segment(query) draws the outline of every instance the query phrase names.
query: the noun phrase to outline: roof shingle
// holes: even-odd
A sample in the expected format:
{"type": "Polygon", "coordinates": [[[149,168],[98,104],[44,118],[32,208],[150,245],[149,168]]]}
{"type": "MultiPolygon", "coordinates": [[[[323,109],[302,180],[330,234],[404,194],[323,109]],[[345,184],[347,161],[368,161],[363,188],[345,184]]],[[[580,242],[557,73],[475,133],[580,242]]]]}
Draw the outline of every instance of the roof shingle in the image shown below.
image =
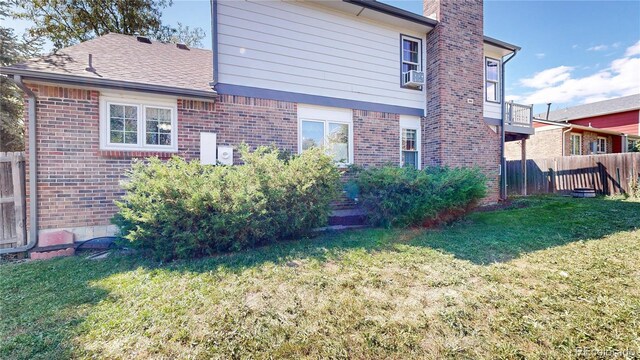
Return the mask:
{"type": "MultiPolygon", "coordinates": [[[[553,111],[549,113],[549,121],[568,121],[595,116],[640,109],[640,93],[628,96],[581,105],[553,111]]],[[[543,113],[536,115],[537,118],[544,119],[546,118],[546,113],[543,113]]]]}
{"type": "Polygon", "coordinates": [[[74,76],[90,79],[105,79],[125,82],[149,84],[214,93],[209,84],[213,77],[212,66],[212,54],[210,50],[193,48],[185,49],[180,49],[176,45],[154,41],[150,44],[138,41],[136,37],[112,33],[66,48],[62,49],[55,53],[29,60],[23,63],[5,67],[3,72],[8,72],[12,70],[25,70],[74,76]],[[96,72],[87,71],[89,54],[92,54],[92,65],[96,72]]]}

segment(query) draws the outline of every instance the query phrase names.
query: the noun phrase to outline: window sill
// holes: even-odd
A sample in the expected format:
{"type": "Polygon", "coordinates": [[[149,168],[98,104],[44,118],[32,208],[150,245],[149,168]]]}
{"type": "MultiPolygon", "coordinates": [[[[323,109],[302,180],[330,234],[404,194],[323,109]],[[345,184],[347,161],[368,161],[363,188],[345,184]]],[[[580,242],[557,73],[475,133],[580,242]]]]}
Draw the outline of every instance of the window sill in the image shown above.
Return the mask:
{"type": "Polygon", "coordinates": [[[101,157],[110,158],[128,159],[141,158],[156,157],[166,159],[178,154],[178,151],[173,150],[169,151],[138,150],[126,150],[106,149],[102,149],[98,151],[97,155],[101,157]]]}

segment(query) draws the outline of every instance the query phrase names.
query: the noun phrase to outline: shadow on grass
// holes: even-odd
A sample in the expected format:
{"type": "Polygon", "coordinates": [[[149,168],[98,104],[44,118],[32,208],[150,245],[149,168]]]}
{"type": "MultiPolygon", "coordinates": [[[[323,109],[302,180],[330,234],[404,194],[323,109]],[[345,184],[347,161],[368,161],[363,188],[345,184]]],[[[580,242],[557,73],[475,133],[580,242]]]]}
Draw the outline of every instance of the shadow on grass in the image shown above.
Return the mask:
{"type": "Polygon", "coordinates": [[[525,199],[529,206],[524,208],[502,211],[474,213],[464,220],[439,231],[431,231],[411,242],[418,246],[427,246],[444,252],[453,254],[456,258],[470,261],[478,266],[498,262],[505,262],[529,253],[578,241],[594,240],[619,232],[640,228],[640,203],[628,202],[603,198],[587,199],[576,199],[546,196],[525,199]]]}
{"type": "Polygon", "coordinates": [[[310,239],[280,243],[266,247],[204,259],[163,264],[135,255],[117,255],[101,261],[85,260],[77,257],[25,264],[0,266],[0,358],[64,358],[73,353],[73,338],[93,306],[112,297],[108,290],[93,285],[96,281],[139,268],[175,272],[239,273],[267,264],[296,266],[295,261],[308,260],[322,262],[337,260],[353,251],[372,253],[380,251],[401,251],[398,243],[428,251],[435,250],[478,265],[508,261],[528,253],[582,240],[598,239],[610,234],[640,227],[640,203],[607,200],[602,198],[577,200],[553,197],[523,199],[530,206],[523,208],[475,213],[460,221],[440,229],[430,230],[404,230],[372,229],[326,234],[310,239]]]}

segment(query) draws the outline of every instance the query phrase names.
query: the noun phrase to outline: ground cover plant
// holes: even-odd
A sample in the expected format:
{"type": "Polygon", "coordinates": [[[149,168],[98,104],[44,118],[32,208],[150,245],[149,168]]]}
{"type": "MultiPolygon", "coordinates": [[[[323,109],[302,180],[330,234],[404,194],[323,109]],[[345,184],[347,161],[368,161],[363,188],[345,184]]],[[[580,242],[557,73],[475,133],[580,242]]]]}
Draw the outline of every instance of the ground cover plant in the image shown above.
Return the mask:
{"type": "Polygon", "coordinates": [[[100,261],[75,257],[0,266],[0,359],[119,358],[133,359],[162,358],[350,358],[430,359],[598,358],[599,354],[640,354],[640,203],[620,200],[544,197],[517,200],[512,209],[472,213],[461,221],[436,229],[368,229],[323,235],[312,239],[274,243],[268,246],[204,259],[164,263],[134,254],[113,255],[100,261]]]}

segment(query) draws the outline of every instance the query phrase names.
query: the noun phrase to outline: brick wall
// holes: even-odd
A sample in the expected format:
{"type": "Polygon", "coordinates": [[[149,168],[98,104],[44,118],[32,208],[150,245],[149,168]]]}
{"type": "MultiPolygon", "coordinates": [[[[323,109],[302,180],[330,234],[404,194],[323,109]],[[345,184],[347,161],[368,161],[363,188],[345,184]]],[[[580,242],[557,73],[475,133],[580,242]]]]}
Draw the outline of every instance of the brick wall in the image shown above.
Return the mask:
{"type": "MultiPolygon", "coordinates": [[[[563,156],[563,145],[565,157],[571,154],[570,131],[565,134],[563,140],[562,135],[566,128],[558,128],[558,129],[538,131],[527,140],[527,158],[532,159],[538,159],[558,157],[563,156]]],[[[600,136],[607,138],[607,153],[613,153],[613,137],[610,135],[605,135],[587,131],[575,132],[582,134],[582,154],[586,155],[590,154],[590,143],[594,141],[600,136]]],[[[519,160],[521,157],[520,149],[521,145],[520,141],[506,143],[505,150],[505,155],[508,160],[519,160]]]]}
{"type": "Polygon", "coordinates": [[[489,194],[485,202],[497,201],[499,192],[500,135],[484,123],[483,114],[483,17],[483,1],[467,0],[424,0],[424,16],[435,15],[440,23],[428,34],[426,44],[426,72],[427,114],[423,126],[423,163],[427,165],[479,166],[489,178],[489,194]],[[471,105],[467,99],[473,100],[471,105]]]}
{"type": "MultiPolygon", "coordinates": [[[[96,91],[39,85],[29,85],[37,97],[38,178],[39,226],[40,231],[66,229],[76,234],[76,241],[104,235],[113,230],[109,220],[117,210],[113,202],[124,194],[119,185],[126,169],[130,167],[132,159],[153,156],[167,157],[172,154],[165,153],[137,151],[100,151],[100,128],[99,109],[100,93],[96,91]]],[[[237,145],[244,142],[253,148],[260,145],[272,145],[297,153],[297,104],[289,102],[222,95],[214,102],[181,99],[177,100],[178,132],[178,155],[190,159],[199,159],[200,132],[216,132],[218,145],[237,145]]],[[[380,165],[386,163],[399,163],[399,115],[367,111],[353,110],[355,162],[360,165],[380,165]]],[[[239,154],[235,151],[235,162],[239,161],[239,154]]]]}
{"type": "Polygon", "coordinates": [[[370,166],[377,166],[389,163],[400,164],[399,114],[393,114],[359,110],[354,110],[353,129],[354,127],[354,162],[359,165],[370,166]]]}

